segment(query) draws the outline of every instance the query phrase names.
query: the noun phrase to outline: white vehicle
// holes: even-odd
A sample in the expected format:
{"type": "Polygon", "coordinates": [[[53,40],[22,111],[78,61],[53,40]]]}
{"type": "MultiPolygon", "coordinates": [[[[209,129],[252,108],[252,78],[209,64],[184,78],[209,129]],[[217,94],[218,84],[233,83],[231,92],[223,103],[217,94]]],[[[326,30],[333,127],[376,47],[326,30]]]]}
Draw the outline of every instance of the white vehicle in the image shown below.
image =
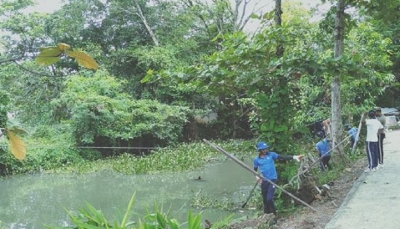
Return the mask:
{"type": "Polygon", "coordinates": [[[386,127],[389,128],[389,127],[398,125],[398,123],[396,119],[396,116],[386,116],[386,127]]]}
{"type": "Polygon", "coordinates": [[[386,118],[386,130],[387,130],[391,127],[395,126],[399,126],[400,124],[398,122],[398,118],[397,118],[400,114],[400,112],[395,108],[381,108],[382,113],[386,118]]]}

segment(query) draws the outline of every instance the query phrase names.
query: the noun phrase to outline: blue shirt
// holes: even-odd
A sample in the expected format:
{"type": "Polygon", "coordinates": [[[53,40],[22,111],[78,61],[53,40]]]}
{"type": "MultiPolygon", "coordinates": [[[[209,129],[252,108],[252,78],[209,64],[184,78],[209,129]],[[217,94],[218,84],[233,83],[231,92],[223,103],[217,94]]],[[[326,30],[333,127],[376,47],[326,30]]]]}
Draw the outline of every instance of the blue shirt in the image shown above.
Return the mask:
{"type": "Polygon", "coordinates": [[[277,179],[277,174],[274,162],[278,157],[278,154],[274,152],[268,152],[270,153],[266,154],[265,155],[263,158],[258,156],[254,158],[253,162],[254,168],[258,168],[263,177],[268,179],[269,180],[277,179]]]}
{"type": "Polygon", "coordinates": [[[354,127],[353,127],[348,131],[348,135],[351,136],[355,141],[356,137],[358,131],[358,128],[354,127]]]}
{"type": "Polygon", "coordinates": [[[318,151],[320,156],[324,155],[325,156],[330,156],[330,152],[328,152],[330,149],[329,141],[328,141],[325,139],[324,139],[320,141],[316,144],[316,148],[318,151]]]}

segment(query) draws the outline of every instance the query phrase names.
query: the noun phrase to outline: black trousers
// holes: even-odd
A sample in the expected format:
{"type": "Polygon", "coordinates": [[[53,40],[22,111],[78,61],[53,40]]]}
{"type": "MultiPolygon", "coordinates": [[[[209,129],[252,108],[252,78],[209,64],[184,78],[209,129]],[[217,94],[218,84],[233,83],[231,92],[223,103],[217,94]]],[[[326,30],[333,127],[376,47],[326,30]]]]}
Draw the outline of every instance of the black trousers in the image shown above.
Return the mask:
{"type": "Polygon", "coordinates": [[[351,137],[350,140],[350,147],[353,148],[355,143],[355,138],[351,137]]]}
{"type": "Polygon", "coordinates": [[[321,163],[321,170],[324,171],[327,169],[325,168],[331,169],[332,169],[332,168],[329,163],[329,162],[331,158],[331,156],[324,156],[323,158],[322,156],[321,163]]]}
{"type": "Polygon", "coordinates": [[[383,150],[383,140],[385,137],[385,133],[381,133],[379,134],[378,135],[378,145],[379,143],[378,147],[379,151],[378,158],[378,162],[379,164],[383,164],[384,153],[383,150]]]}
{"type": "MultiPolygon", "coordinates": [[[[266,214],[272,213],[276,215],[276,209],[273,201],[276,187],[268,182],[267,181],[263,181],[261,185],[261,192],[263,200],[263,209],[264,213],[268,213],[266,214]]],[[[277,180],[273,179],[271,181],[276,184],[277,182],[277,180]]]]}

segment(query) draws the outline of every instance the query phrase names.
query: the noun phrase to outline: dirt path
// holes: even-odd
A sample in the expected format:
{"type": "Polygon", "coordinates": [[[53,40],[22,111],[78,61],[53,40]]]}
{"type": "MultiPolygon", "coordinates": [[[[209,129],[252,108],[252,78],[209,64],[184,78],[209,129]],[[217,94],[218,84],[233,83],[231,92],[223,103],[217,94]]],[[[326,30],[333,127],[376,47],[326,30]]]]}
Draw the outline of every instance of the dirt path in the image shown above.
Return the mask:
{"type": "MultiPolygon", "coordinates": [[[[277,223],[269,228],[274,229],[323,229],[333,216],[341,204],[352,187],[353,184],[363,172],[366,165],[366,158],[361,157],[351,167],[347,168],[341,176],[334,181],[329,191],[330,197],[326,196],[320,199],[314,200],[311,206],[315,208],[318,212],[315,212],[305,207],[295,213],[291,216],[286,218],[280,218],[277,223]]],[[[268,228],[268,222],[271,218],[266,218],[250,219],[230,226],[230,229],[239,229],[248,228],[259,229],[268,228]]]]}

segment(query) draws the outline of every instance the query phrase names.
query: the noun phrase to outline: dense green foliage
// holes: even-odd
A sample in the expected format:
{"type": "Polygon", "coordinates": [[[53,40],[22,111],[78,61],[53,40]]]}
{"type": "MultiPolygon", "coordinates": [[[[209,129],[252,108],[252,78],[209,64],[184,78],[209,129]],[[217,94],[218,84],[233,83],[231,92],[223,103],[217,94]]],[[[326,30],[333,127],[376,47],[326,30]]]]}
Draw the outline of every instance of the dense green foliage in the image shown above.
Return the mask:
{"type": "Polygon", "coordinates": [[[1,90],[0,91],[0,128],[5,128],[7,123],[8,118],[7,117],[8,108],[10,101],[10,99],[8,95],[5,91],[1,90]]]}
{"type": "Polygon", "coordinates": [[[54,118],[60,122],[70,124],[76,140],[77,145],[87,144],[101,146],[118,146],[124,143],[128,145],[140,146],[159,145],[163,146],[177,143],[181,135],[182,129],[187,119],[188,111],[187,107],[175,106],[170,106],[150,99],[138,100],[133,99],[127,94],[122,91],[122,84],[125,82],[120,82],[113,77],[97,72],[94,76],[90,77],[80,76],[73,76],[65,82],[65,88],[58,99],[52,101],[54,113],[54,118]]]}
{"type": "MultiPolygon", "coordinates": [[[[390,64],[395,61],[396,43],[391,41],[392,28],[387,26],[384,32],[376,26],[396,18],[396,13],[385,17],[376,9],[365,3],[350,2],[360,9],[359,13],[367,12],[373,16],[358,18],[348,14],[346,20],[345,52],[341,59],[334,59],[332,51],[332,28],[334,7],[321,22],[310,21],[313,12],[296,2],[284,2],[283,25],[279,27],[270,26],[272,13],[251,18],[260,18],[260,29],[254,34],[242,33],[245,22],[225,1],[217,1],[209,5],[196,1],[159,1],[153,4],[142,1],[85,2],[73,0],[66,2],[57,12],[46,14],[32,13],[28,15],[20,11],[29,5],[30,1],[19,2],[10,0],[1,4],[1,13],[8,16],[0,26],[8,35],[3,37],[2,73],[1,86],[12,94],[12,109],[24,123],[31,125],[64,122],[71,123],[78,145],[82,143],[118,146],[144,144],[149,146],[164,145],[184,140],[195,140],[207,135],[219,138],[249,138],[261,136],[278,149],[285,150],[289,148],[287,141],[307,123],[329,117],[330,108],[329,86],[333,76],[339,73],[342,79],[344,117],[352,116],[375,104],[379,95],[385,93],[395,79],[390,73],[397,66],[390,64]],[[97,76],[113,75],[123,83],[115,93],[122,94],[115,97],[100,111],[105,98],[96,97],[100,101],[86,101],[82,104],[73,104],[68,92],[74,83],[64,83],[73,75],[90,78],[93,73],[84,70],[71,60],[64,59],[47,69],[36,67],[31,61],[38,47],[50,46],[61,42],[73,45],[76,49],[83,48],[100,63],[101,72],[97,76]],[[111,121],[122,122],[127,120],[130,105],[123,100],[147,99],[169,105],[181,106],[180,120],[168,129],[158,123],[154,129],[147,126],[123,125],[107,126],[111,121]],[[205,125],[198,123],[199,117],[211,112],[217,114],[217,119],[205,125]],[[146,135],[152,135],[146,143],[138,139],[129,143],[128,139],[140,138],[146,135]],[[277,45],[284,47],[283,55],[276,55],[277,45]],[[73,125],[82,121],[82,127],[73,125]],[[91,122],[98,119],[96,123],[91,127],[91,122]],[[161,130],[166,131],[155,136],[161,130]],[[183,117],[187,118],[182,125],[183,117]]],[[[160,112],[153,112],[156,122],[163,122],[160,112]]],[[[392,0],[389,7],[395,7],[397,2],[392,0]]],[[[155,108],[162,113],[166,108],[155,108]]],[[[138,102],[136,108],[146,104],[138,102]]],[[[167,109],[177,110],[172,106],[167,109]]]]}
{"type": "MultiPolygon", "coordinates": [[[[307,133],[306,123],[330,117],[330,84],[332,77],[339,74],[342,82],[343,122],[357,123],[360,112],[380,103],[379,96],[394,92],[398,76],[398,44],[394,38],[397,32],[394,20],[398,13],[384,14],[378,1],[367,3],[349,2],[359,9],[356,14],[346,16],[345,52],[340,59],[333,58],[332,31],[334,8],[329,11],[321,21],[312,21],[312,12],[298,3],[284,3],[283,23],[281,27],[270,26],[273,13],[267,13],[260,16],[260,29],[253,34],[242,32],[244,21],[222,0],[209,5],[196,1],[159,1],[153,4],[142,1],[85,2],[72,0],[53,13],[23,13],[23,9],[29,6],[32,2],[7,0],[0,4],[1,17],[7,16],[0,24],[0,28],[6,32],[1,40],[0,73],[0,87],[10,95],[9,112],[13,112],[21,123],[31,130],[32,135],[25,138],[28,144],[36,143],[47,146],[41,149],[28,146],[30,154],[23,166],[12,160],[6,163],[6,173],[54,168],[86,159],[94,160],[106,156],[122,154],[122,150],[95,150],[76,148],[80,146],[113,147],[161,147],[204,138],[226,139],[235,138],[249,139],[258,138],[267,141],[278,153],[295,149],[292,139],[307,133]],[[69,59],[62,59],[49,68],[38,67],[33,61],[39,47],[51,46],[59,43],[66,43],[88,52],[100,65],[100,70],[93,72],[82,68],[69,59]],[[275,53],[279,44],[285,49],[282,55],[275,53]],[[204,122],[203,115],[212,115],[216,118],[204,122]]],[[[395,8],[399,1],[391,0],[389,6],[395,8]]],[[[1,117],[6,118],[3,105],[1,117]]]]}
{"type": "MultiPolygon", "coordinates": [[[[4,128],[6,127],[8,118],[7,117],[8,107],[10,100],[7,93],[4,91],[0,89],[0,135],[2,136],[4,133],[4,128]]],[[[7,164],[4,158],[7,157],[7,152],[4,148],[3,146],[1,147],[0,148],[0,166],[2,167],[7,164]]]]}
{"type": "MultiPolygon", "coordinates": [[[[22,162],[17,160],[9,153],[3,155],[1,160],[0,175],[8,175],[24,173],[37,172],[56,168],[60,168],[81,162],[85,159],[95,159],[96,152],[87,153],[87,150],[79,150],[74,147],[74,139],[69,128],[64,125],[60,125],[52,126],[47,125],[43,126],[39,126],[32,130],[28,130],[29,136],[24,138],[27,148],[27,153],[26,157],[22,162]]],[[[6,139],[2,138],[0,143],[4,148],[5,151],[9,151],[6,139]]]]}

